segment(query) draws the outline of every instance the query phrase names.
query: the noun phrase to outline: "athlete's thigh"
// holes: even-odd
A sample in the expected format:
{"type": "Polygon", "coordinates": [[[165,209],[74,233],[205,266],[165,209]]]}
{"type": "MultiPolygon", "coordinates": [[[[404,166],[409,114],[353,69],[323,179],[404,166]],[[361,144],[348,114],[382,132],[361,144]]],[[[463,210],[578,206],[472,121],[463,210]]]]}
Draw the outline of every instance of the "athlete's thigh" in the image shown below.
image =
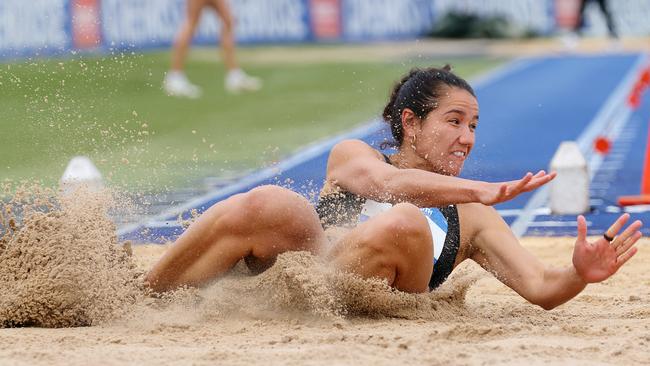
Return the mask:
{"type": "Polygon", "coordinates": [[[215,10],[217,14],[222,20],[227,22],[232,21],[232,13],[228,4],[227,0],[208,0],[210,6],[215,10]]]}
{"type": "Polygon", "coordinates": [[[190,22],[194,23],[198,23],[203,8],[210,5],[210,0],[187,0],[186,7],[187,14],[187,18],[190,22]]]}

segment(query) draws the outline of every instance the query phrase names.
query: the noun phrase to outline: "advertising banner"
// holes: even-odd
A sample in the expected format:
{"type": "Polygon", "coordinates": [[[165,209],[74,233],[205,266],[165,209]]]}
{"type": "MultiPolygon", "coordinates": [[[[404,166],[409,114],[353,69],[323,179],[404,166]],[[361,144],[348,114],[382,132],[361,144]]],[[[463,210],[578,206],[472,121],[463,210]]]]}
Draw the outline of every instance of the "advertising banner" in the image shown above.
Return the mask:
{"type": "MultiPolygon", "coordinates": [[[[439,19],[449,12],[472,14],[482,17],[502,16],[517,29],[532,31],[540,35],[552,35],[563,29],[571,29],[577,23],[580,0],[230,0],[230,4],[235,20],[235,32],[238,44],[322,42],[363,42],[415,38],[428,34],[439,19]]],[[[185,16],[186,0],[0,0],[0,59],[67,52],[73,50],[103,50],[119,48],[143,49],[170,46],[185,16]]],[[[650,0],[608,0],[618,34],[638,36],[650,34],[650,0]]],[[[195,43],[217,45],[222,25],[213,10],[205,9],[194,38],[195,43]]],[[[594,2],[590,2],[585,11],[585,35],[607,35],[604,17],[594,2]]]]}
{"type": "MultiPolygon", "coordinates": [[[[185,11],[185,2],[181,0],[101,0],[102,31],[105,43],[111,47],[127,47],[144,48],[170,45],[184,17],[185,11]]],[[[300,42],[310,40],[308,5],[305,0],[239,0],[230,2],[235,19],[235,33],[239,43],[300,42]]],[[[217,44],[220,31],[220,24],[216,14],[208,9],[202,15],[195,37],[197,43],[217,44]]]]}
{"type": "Polygon", "coordinates": [[[573,29],[576,25],[578,21],[578,14],[580,6],[581,0],[555,0],[555,18],[557,26],[563,29],[573,29]]]}
{"type": "Polygon", "coordinates": [[[503,16],[515,27],[532,30],[540,34],[549,34],[553,32],[555,27],[554,5],[553,1],[526,0],[437,0],[432,2],[435,10],[435,14],[442,15],[452,11],[474,14],[480,16],[503,16]]]}
{"type": "Polygon", "coordinates": [[[305,0],[238,0],[231,2],[232,10],[235,15],[236,31],[236,37],[240,43],[276,43],[309,41],[311,34],[309,20],[309,2],[305,0]]]}
{"type": "Polygon", "coordinates": [[[0,0],[0,56],[13,57],[42,54],[49,54],[62,52],[70,47],[71,39],[69,32],[69,13],[67,0],[0,0]]]}
{"type": "Polygon", "coordinates": [[[101,27],[99,0],[71,0],[70,5],[72,30],[72,43],[75,49],[92,49],[101,46],[101,34],[100,25],[101,27]]]}
{"type": "Polygon", "coordinates": [[[404,0],[400,1],[386,0],[342,0],[341,11],[343,21],[342,34],[343,40],[350,41],[383,40],[405,38],[412,38],[430,31],[433,25],[432,4],[436,3],[430,0],[404,0]]]}
{"type": "MultiPolygon", "coordinates": [[[[650,0],[608,0],[608,7],[612,15],[613,21],[619,34],[625,36],[641,36],[650,34],[650,0]]],[[[590,13],[591,17],[587,19],[593,26],[596,34],[605,34],[607,31],[604,17],[594,3],[590,5],[590,13]]]]}
{"type": "Polygon", "coordinates": [[[184,1],[171,0],[101,0],[101,30],[105,47],[142,47],[165,46],[170,44],[175,34],[184,13],[184,1]]]}
{"type": "Polygon", "coordinates": [[[340,0],[309,0],[311,26],[313,37],[317,40],[338,40],[341,36],[341,15],[340,0]]]}

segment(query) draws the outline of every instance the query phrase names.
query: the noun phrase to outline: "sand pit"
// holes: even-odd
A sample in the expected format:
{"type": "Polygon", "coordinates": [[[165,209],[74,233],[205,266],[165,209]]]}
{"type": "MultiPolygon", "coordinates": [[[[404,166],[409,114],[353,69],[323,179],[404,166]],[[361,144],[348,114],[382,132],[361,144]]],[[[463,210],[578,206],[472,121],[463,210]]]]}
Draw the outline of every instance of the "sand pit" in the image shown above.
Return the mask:
{"type": "MultiPolygon", "coordinates": [[[[143,245],[126,250],[119,245],[107,210],[115,200],[99,195],[69,199],[49,190],[12,190],[13,199],[3,204],[0,214],[0,326],[0,364],[22,365],[151,364],[381,364],[649,364],[650,358],[650,286],[648,238],[640,242],[641,251],[622,271],[604,283],[590,286],[574,300],[550,312],[529,304],[472,262],[463,263],[441,287],[431,294],[411,295],[396,291],[379,281],[366,281],[335,270],[307,252],[284,253],[273,267],[258,276],[251,276],[243,265],[237,266],[230,275],[202,289],[183,289],[160,296],[151,296],[142,285],[142,275],[169,246],[143,245]]],[[[522,243],[549,264],[564,265],[570,261],[573,238],[526,238],[522,243]]]]}
{"type": "MultiPolygon", "coordinates": [[[[240,273],[219,282],[207,289],[182,291],[163,299],[150,298],[132,307],[131,315],[90,327],[48,329],[31,327],[0,329],[0,363],[32,365],[121,364],[260,364],[496,364],[648,364],[650,359],[650,277],[647,264],[650,259],[649,240],[642,239],[640,252],[620,273],[604,283],[593,285],[571,302],[549,312],[529,304],[470,262],[435,295],[410,297],[390,292],[380,283],[367,283],[331,273],[306,254],[293,254],[285,257],[260,277],[250,277],[240,273]],[[336,299],[332,290],[341,284],[345,283],[348,299],[336,299]],[[324,280],[340,282],[329,286],[324,280]]],[[[527,238],[523,243],[547,262],[562,265],[570,259],[572,238],[527,238]]],[[[163,253],[166,246],[134,246],[133,263],[144,270],[163,253]]]]}

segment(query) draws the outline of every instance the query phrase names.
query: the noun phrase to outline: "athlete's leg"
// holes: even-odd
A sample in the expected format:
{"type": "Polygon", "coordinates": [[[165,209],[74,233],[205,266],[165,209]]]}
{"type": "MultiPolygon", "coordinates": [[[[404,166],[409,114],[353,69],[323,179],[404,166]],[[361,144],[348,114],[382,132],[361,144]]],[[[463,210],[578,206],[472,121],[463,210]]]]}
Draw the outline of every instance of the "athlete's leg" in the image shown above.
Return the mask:
{"type": "Polygon", "coordinates": [[[227,70],[234,70],[239,68],[235,55],[235,45],[234,24],[234,20],[228,4],[226,0],[210,0],[210,4],[215,10],[221,21],[221,46],[223,54],[223,59],[227,70]]]}
{"type": "Polygon", "coordinates": [[[233,93],[238,93],[242,91],[257,91],[262,87],[262,83],[261,79],[249,75],[242,70],[239,65],[236,58],[235,51],[236,45],[234,27],[234,20],[228,4],[227,0],[210,0],[210,4],[215,10],[221,20],[222,27],[221,32],[221,46],[226,72],[226,76],[224,82],[224,86],[227,91],[233,93]]]}
{"type": "Polygon", "coordinates": [[[587,2],[587,0],[580,0],[579,10],[578,11],[577,16],[576,23],[574,27],[574,32],[578,34],[581,34],[582,29],[584,26],[584,12],[586,8],[587,2]]]}
{"type": "Polygon", "coordinates": [[[202,9],[208,4],[208,0],[187,0],[187,8],[186,17],[176,37],[172,51],[172,62],[171,69],[175,71],[183,71],[185,61],[194,32],[199,22],[202,9]]]}
{"type": "Polygon", "coordinates": [[[428,288],[428,284],[433,268],[433,250],[431,233],[426,218],[416,206],[410,204],[402,203],[395,206],[388,211],[373,217],[350,231],[340,240],[326,256],[340,268],[357,274],[365,278],[372,277],[386,279],[391,286],[406,292],[425,292],[428,288]]]}
{"type": "Polygon", "coordinates": [[[265,186],[254,189],[247,193],[236,195],[211,207],[194,223],[186,230],[147,275],[146,280],[155,291],[163,291],[184,285],[195,286],[205,284],[230,270],[239,260],[244,259],[254,271],[262,271],[273,264],[277,255],[284,252],[294,250],[305,250],[316,253],[326,240],[315,210],[305,198],[292,191],[274,186],[265,186]]]}
{"type": "Polygon", "coordinates": [[[614,23],[612,15],[608,8],[607,0],[598,0],[598,3],[602,12],[606,19],[606,23],[611,37],[616,38],[618,37],[616,29],[614,23]]]}

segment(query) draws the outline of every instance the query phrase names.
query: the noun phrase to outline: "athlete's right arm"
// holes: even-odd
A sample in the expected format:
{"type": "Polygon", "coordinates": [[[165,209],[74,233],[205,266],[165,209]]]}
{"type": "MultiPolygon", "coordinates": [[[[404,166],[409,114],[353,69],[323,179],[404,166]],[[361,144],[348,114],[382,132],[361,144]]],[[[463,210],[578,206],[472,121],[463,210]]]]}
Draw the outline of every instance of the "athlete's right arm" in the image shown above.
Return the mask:
{"type": "Polygon", "coordinates": [[[430,207],[475,202],[492,205],[512,199],[521,193],[530,191],[548,182],[555,177],[555,173],[547,174],[541,171],[535,175],[528,173],[521,179],[508,182],[493,183],[471,180],[439,174],[419,169],[400,169],[386,163],[380,153],[362,141],[356,140],[346,140],[337,144],[330,153],[327,169],[327,178],[328,183],[364,197],[386,202],[410,202],[421,207],[430,207]]]}
{"type": "Polygon", "coordinates": [[[578,217],[578,234],[571,264],[560,267],[546,265],[521,245],[506,223],[493,207],[478,204],[458,205],[461,227],[461,240],[469,246],[469,257],[527,300],[548,310],[552,309],[568,301],[576,296],[590,283],[602,282],[614,274],[638,251],[634,244],[641,238],[642,221],[636,220],[618,235],[629,218],[628,214],[622,215],[609,229],[610,235],[615,236],[611,243],[602,237],[594,242],[587,242],[587,225],[584,217],[578,217]]]}

